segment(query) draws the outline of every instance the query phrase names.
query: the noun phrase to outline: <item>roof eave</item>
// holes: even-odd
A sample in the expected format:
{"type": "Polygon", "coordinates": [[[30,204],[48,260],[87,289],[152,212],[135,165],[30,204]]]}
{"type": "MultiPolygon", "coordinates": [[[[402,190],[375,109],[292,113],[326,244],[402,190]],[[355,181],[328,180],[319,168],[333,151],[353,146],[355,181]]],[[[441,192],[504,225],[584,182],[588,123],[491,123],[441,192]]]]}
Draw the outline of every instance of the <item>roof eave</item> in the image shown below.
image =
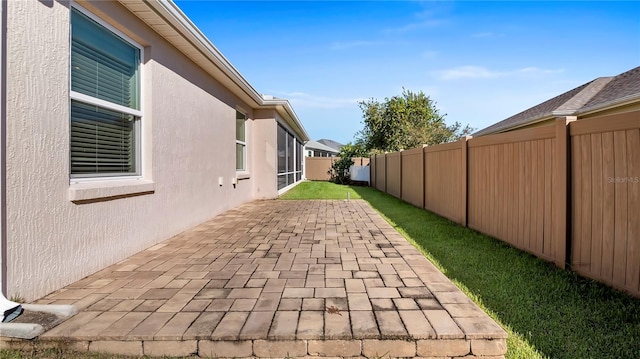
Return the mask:
{"type": "Polygon", "coordinates": [[[263,103],[263,107],[270,108],[274,108],[296,132],[300,135],[300,139],[304,142],[310,140],[310,138],[306,130],[300,121],[289,101],[285,99],[267,99],[263,97],[262,101],[263,103]]]}
{"type": "MultiPolygon", "coordinates": [[[[197,27],[188,18],[173,1],[167,0],[144,0],[147,4],[163,16],[165,20],[169,21],[171,26],[189,41],[191,45],[195,47],[220,69],[243,93],[234,93],[240,97],[248,96],[253,104],[258,106],[262,104],[261,102],[262,98],[260,94],[240,73],[197,27]]],[[[126,0],[119,0],[122,1],[126,3],[126,0]]]]}
{"type": "MultiPolygon", "coordinates": [[[[255,89],[230,62],[178,7],[172,0],[144,0],[144,2],[167,22],[169,26],[209,61],[231,82],[232,86],[229,90],[251,106],[258,108],[275,108],[299,134],[304,142],[310,138],[288,100],[284,99],[267,99],[255,89]]],[[[212,77],[223,83],[228,82],[218,74],[210,71],[203,67],[212,77]]],[[[119,0],[126,7],[130,0],[119,0]]]]}
{"type": "Polygon", "coordinates": [[[588,115],[594,113],[608,110],[613,108],[625,106],[640,103],[640,93],[637,93],[630,95],[607,102],[600,104],[584,108],[579,110],[573,114],[581,116],[588,115]]]}
{"type": "Polygon", "coordinates": [[[475,136],[482,136],[501,133],[519,129],[525,127],[526,127],[550,120],[556,117],[556,115],[552,113],[550,116],[549,114],[529,120],[523,122],[512,126],[508,126],[500,128],[495,129],[491,131],[484,132],[480,131],[472,135],[475,136]]]}

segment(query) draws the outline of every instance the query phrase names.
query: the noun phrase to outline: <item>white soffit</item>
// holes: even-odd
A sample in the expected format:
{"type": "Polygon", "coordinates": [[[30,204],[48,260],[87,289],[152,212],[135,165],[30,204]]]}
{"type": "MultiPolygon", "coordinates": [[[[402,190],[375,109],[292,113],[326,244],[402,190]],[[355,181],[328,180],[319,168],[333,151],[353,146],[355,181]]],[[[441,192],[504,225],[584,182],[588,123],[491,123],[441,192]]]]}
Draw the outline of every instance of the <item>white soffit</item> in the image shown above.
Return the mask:
{"type": "Polygon", "coordinates": [[[261,106],[259,94],[215,47],[186,17],[172,1],[162,0],[118,0],[123,5],[155,31],[198,65],[206,71],[214,78],[237,95],[244,101],[253,106],[261,106]]]}
{"type": "Polygon", "coordinates": [[[251,106],[276,109],[279,113],[299,131],[303,141],[309,140],[307,133],[288,100],[284,99],[267,99],[257,92],[253,87],[204,35],[197,28],[171,0],[117,0],[160,35],[207,72],[214,78],[251,106]]]}

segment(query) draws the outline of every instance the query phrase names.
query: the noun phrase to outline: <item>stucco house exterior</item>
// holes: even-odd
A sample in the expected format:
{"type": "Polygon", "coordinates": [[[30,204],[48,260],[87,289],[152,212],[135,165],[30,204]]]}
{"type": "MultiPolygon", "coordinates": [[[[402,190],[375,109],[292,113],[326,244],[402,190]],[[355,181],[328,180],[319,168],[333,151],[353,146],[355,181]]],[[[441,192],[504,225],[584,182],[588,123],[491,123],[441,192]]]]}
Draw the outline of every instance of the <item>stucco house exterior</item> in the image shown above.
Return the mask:
{"type": "Polygon", "coordinates": [[[0,277],[5,296],[34,300],[245,202],[276,197],[303,179],[303,143],[310,139],[289,101],[259,94],[171,0],[121,1],[74,1],[35,0],[2,2],[2,136],[3,210],[0,277]]]}

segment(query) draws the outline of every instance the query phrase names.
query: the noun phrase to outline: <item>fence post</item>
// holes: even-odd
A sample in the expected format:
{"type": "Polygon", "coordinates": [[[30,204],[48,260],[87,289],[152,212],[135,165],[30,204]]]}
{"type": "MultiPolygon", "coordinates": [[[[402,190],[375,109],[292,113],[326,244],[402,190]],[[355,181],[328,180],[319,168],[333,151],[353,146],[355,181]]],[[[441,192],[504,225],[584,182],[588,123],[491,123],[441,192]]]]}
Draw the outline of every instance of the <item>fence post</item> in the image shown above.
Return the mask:
{"type": "Polygon", "coordinates": [[[557,266],[564,269],[566,267],[567,259],[568,247],[570,240],[570,213],[569,209],[570,197],[570,175],[569,168],[571,160],[570,144],[569,123],[578,119],[574,116],[556,117],[556,136],[555,177],[553,183],[552,196],[554,204],[553,208],[554,210],[553,242],[556,249],[554,261],[557,266]]]}
{"type": "Polygon", "coordinates": [[[468,222],[468,142],[473,136],[466,136],[461,139],[461,164],[462,168],[461,175],[461,198],[462,202],[461,215],[461,219],[460,224],[467,228],[468,222]]]}
{"type": "Polygon", "coordinates": [[[425,210],[426,202],[425,198],[426,196],[426,176],[425,155],[425,148],[428,146],[425,144],[422,145],[421,158],[421,182],[420,182],[422,187],[421,190],[422,195],[422,199],[421,208],[425,210]]]}
{"type": "Polygon", "coordinates": [[[405,150],[400,150],[399,153],[399,197],[402,201],[403,199],[403,182],[402,167],[403,151],[405,150]]]}
{"type": "Polygon", "coordinates": [[[387,178],[388,180],[387,171],[387,154],[385,151],[384,156],[384,174],[385,178],[384,183],[384,192],[387,193],[387,178]]]}
{"type": "Polygon", "coordinates": [[[370,155],[369,159],[370,159],[369,167],[370,175],[369,187],[371,187],[375,188],[375,155],[370,155]],[[373,161],[372,159],[373,157],[373,161]]]}

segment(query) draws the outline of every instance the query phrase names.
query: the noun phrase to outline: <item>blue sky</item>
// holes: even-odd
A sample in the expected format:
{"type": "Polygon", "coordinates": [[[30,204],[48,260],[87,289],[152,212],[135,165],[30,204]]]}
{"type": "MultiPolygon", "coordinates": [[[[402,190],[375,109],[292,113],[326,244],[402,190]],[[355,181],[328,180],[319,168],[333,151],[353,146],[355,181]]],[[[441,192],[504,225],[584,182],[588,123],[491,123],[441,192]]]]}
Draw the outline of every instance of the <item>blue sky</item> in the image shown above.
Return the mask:
{"type": "Polygon", "coordinates": [[[600,76],[613,76],[640,65],[640,2],[555,1],[551,2],[419,1],[175,1],[183,11],[259,92],[289,99],[312,139],[328,138],[343,143],[350,142],[362,127],[362,114],[357,101],[374,98],[379,100],[401,94],[403,88],[414,91],[422,91],[433,99],[448,123],[459,122],[481,129],[600,76]]]}

